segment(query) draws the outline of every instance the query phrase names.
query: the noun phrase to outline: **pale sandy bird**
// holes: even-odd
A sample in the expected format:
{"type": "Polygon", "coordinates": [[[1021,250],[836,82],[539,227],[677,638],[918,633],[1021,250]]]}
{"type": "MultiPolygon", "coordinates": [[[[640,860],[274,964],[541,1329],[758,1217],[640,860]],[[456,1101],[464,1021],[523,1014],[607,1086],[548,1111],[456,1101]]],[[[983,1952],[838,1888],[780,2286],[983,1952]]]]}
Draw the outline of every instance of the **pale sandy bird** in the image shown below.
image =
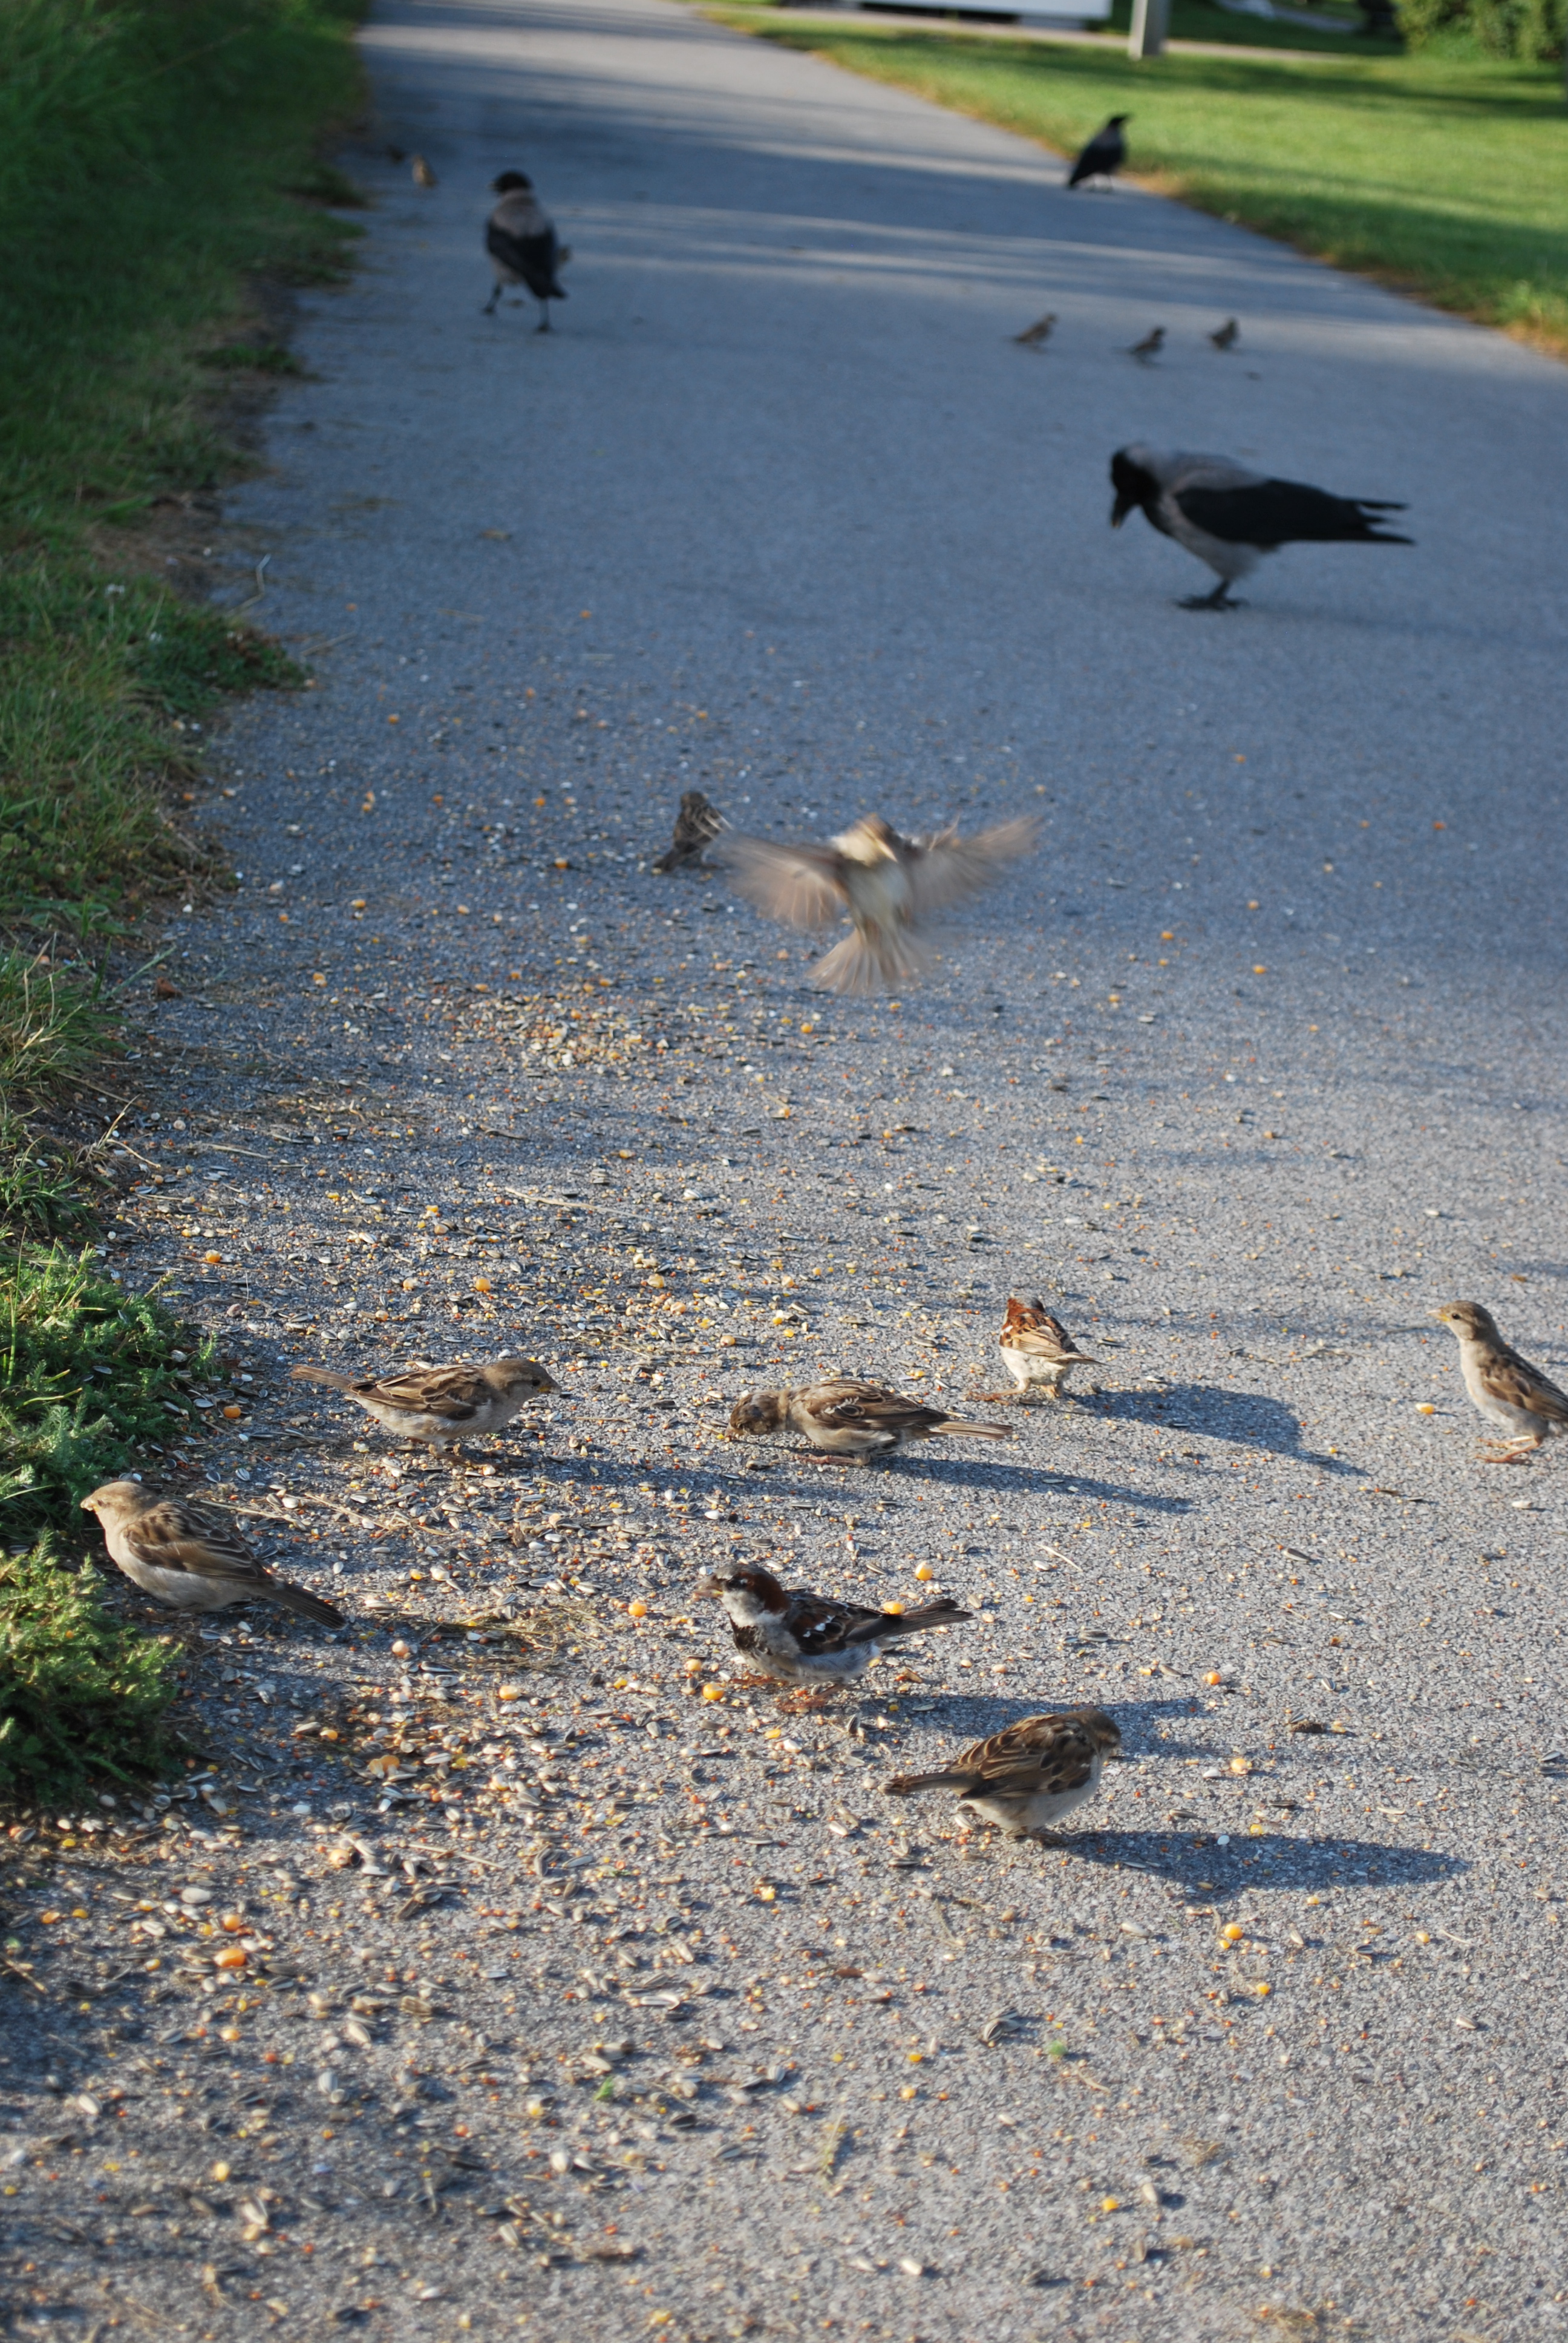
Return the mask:
{"type": "Polygon", "coordinates": [[[436,188],[439,184],[437,176],[423,155],[414,155],[411,166],[411,176],[415,185],[427,191],[436,188]]]}
{"type": "Polygon", "coordinates": [[[1156,327],[1138,343],[1129,347],[1128,353],[1141,363],[1149,364],[1157,357],[1162,348],[1165,338],[1165,329],[1161,327],[1156,327]]]}
{"type": "Polygon", "coordinates": [[[1208,337],[1214,347],[1221,352],[1227,352],[1234,347],[1239,339],[1240,332],[1239,321],[1232,317],[1219,328],[1210,333],[1208,337]]]}
{"type": "MultiPolygon", "coordinates": [[[[1011,1396],[1025,1401],[1034,1387],[1042,1387],[1048,1399],[1058,1398],[1075,1366],[1098,1364],[1092,1357],[1080,1351],[1059,1320],[1048,1311],[1038,1297],[1031,1302],[1010,1296],[998,1341],[1005,1367],[1016,1388],[1011,1396]]],[[[1000,1394],[985,1394],[994,1400],[1000,1394]]]]}
{"type": "Polygon", "coordinates": [[[1104,1711],[1088,1708],[1021,1719],[961,1752],[948,1766],[930,1773],[896,1776],[885,1785],[888,1794],[902,1796],[937,1788],[956,1789],[963,1809],[995,1824],[1011,1837],[1034,1836],[1043,1841],[1054,1835],[1054,1825],[1092,1798],[1099,1788],[1105,1762],[1121,1755],[1120,1728],[1104,1711]]]}
{"type": "Polygon", "coordinates": [[[1057,320],[1056,313],[1048,313],[1013,337],[1017,344],[1032,347],[1042,347],[1049,339],[1057,320]]]}
{"type": "Polygon", "coordinates": [[[1486,1462],[1523,1463],[1547,1438],[1568,1432],[1568,1396],[1505,1342],[1490,1312],[1480,1303],[1454,1301],[1434,1313],[1452,1329],[1459,1342],[1462,1379],[1468,1395],[1481,1414],[1506,1437],[1492,1444],[1486,1462]]]}
{"type": "Polygon", "coordinates": [[[568,297],[559,280],[559,269],[571,256],[569,249],[560,245],[555,225],[538,199],[527,175],[508,169],[492,183],[492,191],[500,196],[487,223],[486,246],[495,277],[494,288],[482,314],[493,315],[505,285],[522,285],[540,302],[541,314],[538,332],[550,332],[549,301],[568,297]]]}
{"type": "Polygon", "coordinates": [[[859,1680],[887,1642],[964,1621],[972,1616],[947,1597],[910,1611],[877,1611],[786,1587],[764,1567],[749,1566],[717,1574],[699,1584],[698,1593],[719,1598],[729,1616],[734,1645],[760,1674],[804,1687],[838,1685],[859,1680]]]}
{"type": "Polygon", "coordinates": [[[724,818],[701,791],[692,790],[683,792],[674,826],[671,846],[650,865],[653,874],[665,875],[688,862],[700,863],[706,849],[727,826],[724,818]]]}
{"type": "Polygon", "coordinates": [[[323,1367],[300,1364],[291,1371],[293,1378],[325,1385],[357,1403],[391,1433],[453,1449],[467,1435],[481,1436],[500,1432],[533,1397],[560,1393],[560,1388],[538,1361],[508,1356],[483,1366],[415,1367],[384,1377],[348,1374],[323,1367]]]}
{"type": "Polygon", "coordinates": [[[340,1627],[344,1614],[307,1591],[272,1577],[235,1528],[180,1496],[156,1497],[133,1480],[122,1479],[102,1484],[80,1502],[99,1519],[109,1554],[128,1579],[156,1600],[181,1611],[208,1612],[250,1599],[265,1602],[325,1626],[340,1627]]]}
{"type": "Polygon", "coordinates": [[[890,1453],[908,1442],[940,1436],[1010,1439],[1010,1427],[961,1420],[942,1409],[901,1396],[884,1385],[846,1378],[833,1378],[802,1388],[766,1390],[744,1395],[730,1413],[729,1430],[734,1436],[765,1440],[789,1429],[803,1436],[813,1450],[867,1464],[872,1456],[890,1453]]]}
{"type": "Polygon", "coordinates": [[[1031,816],[1014,819],[964,839],[951,827],[927,840],[901,838],[882,817],[871,814],[826,843],[785,844],[739,832],[726,832],[714,853],[732,872],[737,890],[769,916],[803,929],[818,930],[847,913],[854,928],[811,972],[812,985],[849,995],[901,983],[918,971],[924,955],[920,928],[945,909],[990,885],[1038,842],[1039,824],[1031,816]]]}

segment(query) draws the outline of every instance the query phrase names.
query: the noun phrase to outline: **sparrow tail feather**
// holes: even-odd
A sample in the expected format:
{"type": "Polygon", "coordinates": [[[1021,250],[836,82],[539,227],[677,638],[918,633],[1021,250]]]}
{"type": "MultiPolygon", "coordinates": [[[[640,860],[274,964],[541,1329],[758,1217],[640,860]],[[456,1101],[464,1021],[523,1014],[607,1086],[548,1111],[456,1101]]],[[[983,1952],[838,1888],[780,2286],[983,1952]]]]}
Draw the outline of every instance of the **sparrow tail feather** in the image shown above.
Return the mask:
{"type": "Polygon", "coordinates": [[[849,996],[866,996],[882,987],[900,983],[919,974],[923,955],[906,940],[883,934],[871,938],[856,931],[841,940],[813,970],[809,980],[814,988],[831,990],[849,996]]]}
{"type": "Polygon", "coordinates": [[[254,1590],[260,1597],[286,1611],[321,1625],[335,1628],[344,1624],[344,1614],[332,1605],[301,1589],[281,1583],[275,1583],[254,1590]]]}

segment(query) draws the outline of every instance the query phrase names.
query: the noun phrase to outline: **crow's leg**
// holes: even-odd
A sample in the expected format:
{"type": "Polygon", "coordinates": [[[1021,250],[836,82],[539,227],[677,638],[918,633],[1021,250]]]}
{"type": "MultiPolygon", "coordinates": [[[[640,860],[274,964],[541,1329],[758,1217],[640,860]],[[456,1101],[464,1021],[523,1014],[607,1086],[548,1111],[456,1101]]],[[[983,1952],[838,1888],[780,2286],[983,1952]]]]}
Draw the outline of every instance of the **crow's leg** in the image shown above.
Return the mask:
{"type": "Polygon", "coordinates": [[[502,288],[501,281],[498,279],[495,283],[489,301],[484,306],[481,313],[489,316],[493,315],[501,297],[502,288]]]}
{"type": "Polygon", "coordinates": [[[1195,596],[1184,598],[1178,606],[1185,609],[1227,611],[1243,607],[1230,596],[1230,580],[1222,578],[1211,594],[1205,596],[1195,596]]]}
{"type": "Polygon", "coordinates": [[[548,333],[551,329],[548,299],[540,298],[541,320],[536,330],[539,333],[548,333]]]}

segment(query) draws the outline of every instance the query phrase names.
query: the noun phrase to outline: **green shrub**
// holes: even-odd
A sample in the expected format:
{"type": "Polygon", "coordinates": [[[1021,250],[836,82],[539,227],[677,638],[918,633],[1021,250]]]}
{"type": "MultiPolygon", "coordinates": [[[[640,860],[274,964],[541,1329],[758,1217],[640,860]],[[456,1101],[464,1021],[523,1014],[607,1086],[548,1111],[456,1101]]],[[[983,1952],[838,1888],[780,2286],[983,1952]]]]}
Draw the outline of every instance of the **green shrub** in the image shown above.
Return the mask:
{"type": "Polygon", "coordinates": [[[83,1789],[133,1781],[165,1768],[175,1754],[164,1720],[177,1688],[169,1648],[111,1617],[102,1606],[100,1580],[91,1566],[72,1573],[61,1564],[56,1540],[45,1536],[25,1552],[0,1556],[0,1796],[62,1798],[83,1789]]]}
{"type": "Polygon", "coordinates": [[[1535,64],[1553,64],[1563,58],[1568,0],[1399,0],[1398,15],[1402,32],[1411,48],[1441,47],[1462,52],[1467,47],[1479,53],[1535,64]]]}

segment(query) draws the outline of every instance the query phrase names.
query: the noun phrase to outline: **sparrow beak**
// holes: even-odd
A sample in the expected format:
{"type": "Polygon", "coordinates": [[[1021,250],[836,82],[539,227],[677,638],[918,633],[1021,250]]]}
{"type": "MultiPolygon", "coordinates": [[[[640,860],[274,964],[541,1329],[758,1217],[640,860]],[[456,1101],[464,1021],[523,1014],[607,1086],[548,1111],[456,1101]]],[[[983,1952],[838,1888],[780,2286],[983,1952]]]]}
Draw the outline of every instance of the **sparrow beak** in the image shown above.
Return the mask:
{"type": "Polygon", "coordinates": [[[80,1502],[80,1510],[95,1511],[91,1498],[85,1498],[80,1502]]]}
{"type": "Polygon", "coordinates": [[[716,1578],[710,1575],[706,1577],[698,1584],[694,1591],[699,1596],[719,1597],[722,1591],[716,1578]]]}

